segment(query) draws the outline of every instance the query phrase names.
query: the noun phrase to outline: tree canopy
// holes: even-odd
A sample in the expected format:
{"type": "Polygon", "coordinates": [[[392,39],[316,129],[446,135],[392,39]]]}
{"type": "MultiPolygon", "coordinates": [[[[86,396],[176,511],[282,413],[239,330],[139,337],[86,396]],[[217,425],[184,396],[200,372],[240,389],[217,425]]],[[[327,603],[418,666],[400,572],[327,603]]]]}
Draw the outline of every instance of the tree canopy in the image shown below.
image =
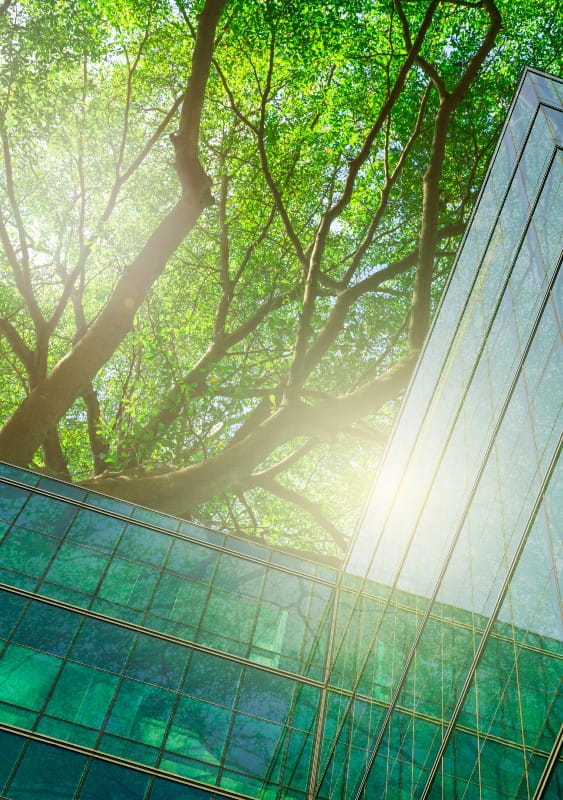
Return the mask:
{"type": "Polygon", "coordinates": [[[400,398],[410,376],[520,74],[525,64],[553,70],[558,54],[556,0],[318,0],[3,0],[0,4],[0,410],[0,458],[187,518],[329,553],[342,551],[352,530],[400,398]]]}

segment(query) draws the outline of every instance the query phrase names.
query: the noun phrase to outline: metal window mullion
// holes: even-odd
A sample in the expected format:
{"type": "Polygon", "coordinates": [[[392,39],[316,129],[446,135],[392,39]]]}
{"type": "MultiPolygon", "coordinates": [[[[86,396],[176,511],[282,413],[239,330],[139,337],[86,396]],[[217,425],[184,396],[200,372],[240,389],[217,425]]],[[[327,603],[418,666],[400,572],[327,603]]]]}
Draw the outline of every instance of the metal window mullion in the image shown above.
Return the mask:
{"type": "Polygon", "coordinates": [[[542,800],[549,786],[550,781],[556,770],[563,747],[563,723],[560,728],[552,749],[548,758],[541,777],[532,800],[542,800]]]}
{"type": "Polygon", "coordinates": [[[332,667],[333,648],[340,601],[341,587],[341,574],[338,583],[334,590],[328,639],[324,675],[320,691],[317,717],[313,737],[313,746],[306,794],[307,800],[314,800],[316,796],[318,774],[326,716],[328,697],[328,689],[332,667]]]}

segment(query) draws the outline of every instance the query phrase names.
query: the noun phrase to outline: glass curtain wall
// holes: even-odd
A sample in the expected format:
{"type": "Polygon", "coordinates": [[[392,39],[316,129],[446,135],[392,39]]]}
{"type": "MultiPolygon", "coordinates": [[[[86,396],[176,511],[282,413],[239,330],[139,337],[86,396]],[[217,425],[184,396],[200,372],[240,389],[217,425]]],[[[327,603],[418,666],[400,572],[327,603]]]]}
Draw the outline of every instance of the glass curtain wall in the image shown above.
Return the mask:
{"type": "Polygon", "coordinates": [[[142,797],[225,797],[305,798],[334,591],[336,567],[310,561],[245,540],[228,537],[24,471],[3,464],[0,497],[2,587],[0,685],[0,714],[6,750],[14,752],[11,768],[4,776],[4,794],[11,798],[98,797],[105,780],[116,787],[114,797],[133,797],[118,787],[134,779],[142,797]],[[56,774],[65,765],[64,787],[52,788],[49,763],[56,774]],[[188,787],[220,786],[220,794],[190,792],[188,787]],[[146,769],[132,777],[123,771],[127,761],[146,769]],[[47,741],[71,744],[74,752],[54,749],[47,741]],[[182,782],[168,785],[155,778],[164,773],[182,782]],[[98,753],[116,762],[112,764],[91,758],[98,753]],[[38,760],[46,765],[38,777],[38,760]],[[30,733],[27,744],[18,734],[30,733]]]}

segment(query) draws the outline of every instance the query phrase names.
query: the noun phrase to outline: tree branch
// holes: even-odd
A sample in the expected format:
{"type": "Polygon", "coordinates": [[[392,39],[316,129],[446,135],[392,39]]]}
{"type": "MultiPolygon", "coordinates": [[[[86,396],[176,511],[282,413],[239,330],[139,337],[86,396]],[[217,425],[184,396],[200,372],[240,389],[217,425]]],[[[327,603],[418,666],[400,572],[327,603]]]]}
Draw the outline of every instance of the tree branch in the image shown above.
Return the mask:
{"type": "Polygon", "coordinates": [[[219,227],[219,272],[221,291],[221,295],[216,311],[214,323],[213,338],[217,342],[225,336],[225,325],[233,294],[233,287],[229,271],[229,262],[230,258],[229,249],[228,227],[226,209],[228,190],[228,177],[224,172],[221,178],[221,182],[217,208],[219,227]]]}
{"type": "MultiPolygon", "coordinates": [[[[208,349],[193,367],[183,375],[181,381],[173,385],[163,398],[156,412],[144,426],[139,435],[140,439],[147,444],[156,442],[162,431],[171,426],[180,414],[187,399],[194,399],[203,395],[208,390],[207,376],[212,366],[221,360],[232,347],[242,341],[257,328],[270,312],[280,307],[290,299],[298,296],[298,290],[294,289],[286,294],[273,297],[263,302],[249,318],[237,328],[212,342],[208,349]]],[[[128,469],[138,462],[135,453],[127,446],[118,449],[128,469]]],[[[265,399],[269,411],[269,399],[265,399]]]]}
{"type": "Polygon", "coordinates": [[[371,221],[363,240],[352,257],[351,263],[342,281],[342,286],[347,286],[358,268],[362,259],[372,242],[381,219],[387,207],[387,203],[392,189],[396,183],[405,165],[407,159],[420,133],[426,107],[430,93],[430,85],[428,85],[424,92],[420,105],[414,129],[402,152],[392,173],[387,179],[380,196],[380,201],[371,221]]]}
{"type": "Polygon", "coordinates": [[[108,467],[103,457],[109,452],[109,446],[99,431],[101,423],[101,412],[98,397],[92,385],[89,385],[82,395],[87,411],[87,422],[89,443],[92,454],[94,475],[99,475],[108,467]]]}
{"type": "Polygon", "coordinates": [[[325,434],[332,434],[344,420],[347,424],[374,414],[388,401],[394,399],[407,383],[416,362],[416,356],[410,355],[368,384],[352,393],[311,406],[295,402],[279,408],[245,437],[228,446],[220,453],[188,467],[162,475],[129,479],[125,477],[103,477],[82,482],[82,485],[134,502],[138,502],[173,513],[183,513],[188,509],[230,489],[243,486],[254,470],[279,446],[300,436],[310,436],[312,431],[316,434],[324,430],[325,434]]]}
{"type": "Polygon", "coordinates": [[[43,444],[43,450],[45,461],[45,465],[49,473],[63,480],[72,481],[72,477],[68,469],[68,467],[61,445],[59,435],[56,427],[49,430],[46,435],[43,444]]]}
{"type": "Polygon", "coordinates": [[[10,146],[3,119],[0,118],[0,138],[2,145],[5,167],[7,195],[17,231],[21,256],[21,262],[18,258],[9,237],[5,221],[0,217],[0,235],[14,274],[16,285],[27,306],[35,327],[39,328],[44,322],[43,317],[35,296],[30,275],[30,263],[27,236],[16,195],[10,146]]]}
{"type": "MultiPolygon", "coordinates": [[[[326,353],[338,334],[342,329],[349,309],[358,298],[369,292],[374,292],[385,282],[407,271],[418,263],[419,253],[415,250],[397,261],[392,263],[355,284],[352,285],[338,295],[335,303],[330,313],[307,353],[304,364],[304,371],[308,374],[326,353]]],[[[465,229],[465,225],[461,223],[454,223],[441,228],[437,235],[438,240],[462,234],[465,229]]]]}
{"type": "Polygon", "coordinates": [[[307,512],[330,536],[334,542],[342,552],[346,551],[348,547],[349,541],[328,518],[323,512],[318,504],[313,502],[308,498],[289,488],[281,484],[272,478],[252,476],[247,482],[249,487],[258,487],[272,494],[273,494],[307,512]]]}
{"type": "Polygon", "coordinates": [[[3,333],[16,357],[19,359],[29,375],[33,369],[34,355],[33,351],[27,346],[15,327],[6,318],[0,318],[0,332],[3,333]]]}
{"type": "Polygon", "coordinates": [[[315,438],[311,438],[286,457],[272,465],[259,472],[252,474],[251,479],[256,480],[269,479],[288,469],[304,457],[308,453],[320,444],[320,440],[315,438]]]}

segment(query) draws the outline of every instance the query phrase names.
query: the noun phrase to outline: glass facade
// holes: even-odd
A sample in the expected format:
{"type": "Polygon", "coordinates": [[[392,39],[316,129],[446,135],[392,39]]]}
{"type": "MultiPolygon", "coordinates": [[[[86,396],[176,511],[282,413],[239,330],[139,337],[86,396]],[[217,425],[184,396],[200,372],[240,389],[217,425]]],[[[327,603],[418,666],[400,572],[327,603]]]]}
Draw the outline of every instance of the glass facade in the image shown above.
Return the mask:
{"type": "Polygon", "coordinates": [[[556,204],[563,172],[560,82],[529,70],[523,79],[362,522],[343,568],[219,533],[0,463],[0,796],[16,800],[96,798],[153,800],[243,798],[271,800],[408,800],[412,798],[557,798],[563,795],[561,767],[563,644],[561,585],[563,484],[557,466],[561,443],[561,226],[556,204]]]}
{"type": "MultiPolygon", "coordinates": [[[[437,317],[407,397],[367,509],[345,567],[343,583],[355,575],[362,593],[374,580],[381,584],[384,600],[373,621],[362,664],[352,669],[358,692],[368,674],[378,681],[380,652],[400,626],[392,651],[398,666],[391,682],[385,715],[359,769],[348,780],[347,797],[415,798],[533,798],[544,768],[560,746],[558,730],[563,718],[561,679],[563,672],[561,566],[563,558],[561,472],[558,467],[562,427],[561,288],[563,143],[562,82],[530,71],[525,74],[493,159],[437,317]],[[400,602],[415,606],[408,623],[395,609],[400,602]]],[[[339,758],[336,750],[324,766],[327,798],[336,786],[339,758]]],[[[349,658],[348,630],[334,644],[333,663],[349,658]]],[[[563,787],[554,769],[550,796],[563,796],[563,787]]]]}

